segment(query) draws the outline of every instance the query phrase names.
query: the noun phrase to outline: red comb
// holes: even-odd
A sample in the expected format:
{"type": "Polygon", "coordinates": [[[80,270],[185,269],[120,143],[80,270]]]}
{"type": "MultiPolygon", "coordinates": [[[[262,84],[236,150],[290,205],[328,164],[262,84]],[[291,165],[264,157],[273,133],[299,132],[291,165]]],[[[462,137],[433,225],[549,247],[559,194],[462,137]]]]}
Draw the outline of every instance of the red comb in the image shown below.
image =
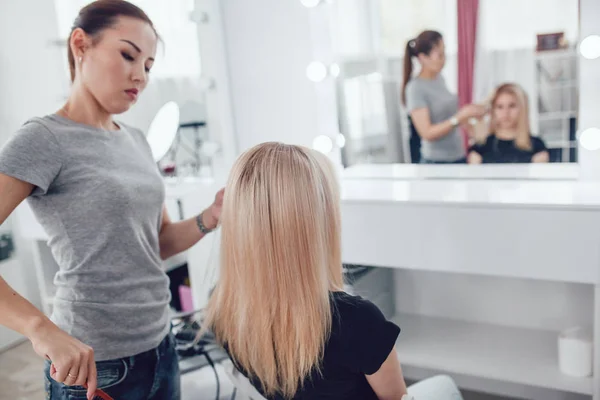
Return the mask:
{"type": "MultiPolygon", "coordinates": [[[[94,393],[94,395],[93,400],[114,400],[114,399],[101,389],[97,389],[94,393]]],[[[87,385],[85,385],[83,386],[87,388],[87,385]]]]}

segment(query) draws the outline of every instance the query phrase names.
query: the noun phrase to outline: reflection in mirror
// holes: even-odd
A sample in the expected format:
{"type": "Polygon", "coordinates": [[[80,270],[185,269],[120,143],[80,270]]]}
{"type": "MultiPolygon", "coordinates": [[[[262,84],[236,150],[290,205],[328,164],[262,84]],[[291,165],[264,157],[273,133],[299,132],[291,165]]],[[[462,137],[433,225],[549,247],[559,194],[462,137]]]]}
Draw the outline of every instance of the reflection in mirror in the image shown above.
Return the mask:
{"type": "Polygon", "coordinates": [[[345,166],[368,163],[514,163],[577,162],[576,136],[578,109],[578,67],[579,13],[577,0],[478,1],[478,11],[464,7],[455,0],[346,0],[333,3],[333,20],[334,48],[339,74],[336,81],[340,130],[347,139],[343,159],[345,166]]]}
{"type": "Polygon", "coordinates": [[[150,146],[155,161],[158,162],[165,156],[170,149],[177,134],[179,127],[179,118],[180,114],[178,105],[175,102],[171,101],[162,106],[152,121],[152,122],[148,131],[147,139],[150,146]]]}

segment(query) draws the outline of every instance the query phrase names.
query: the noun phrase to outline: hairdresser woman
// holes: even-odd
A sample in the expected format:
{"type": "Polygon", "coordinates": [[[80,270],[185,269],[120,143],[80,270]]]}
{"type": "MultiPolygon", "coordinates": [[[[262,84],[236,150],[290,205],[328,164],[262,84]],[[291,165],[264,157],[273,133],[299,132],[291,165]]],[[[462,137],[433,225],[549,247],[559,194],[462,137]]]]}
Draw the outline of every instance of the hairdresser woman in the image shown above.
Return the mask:
{"type": "Polygon", "coordinates": [[[411,148],[420,141],[420,162],[428,164],[449,164],[466,163],[466,151],[463,139],[458,129],[459,125],[467,123],[471,118],[481,118],[485,112],[485,108],[479,105],[471,104],[458,109],[458,97],[449,91],[441,74],[443,68],[445,64],[445,46],[441,33],[434,31],[424,31],[415,38],[407,43],[404,64],[404,76],[402,92],[402,99],[418,136],[411,139],[411,148]],[[417,77],[412,78],[414,56],[422,66],[420,72],[417,77]]]}
{"type": "Polygon", "coordinates": [[[144,135],[140,130],[114,120],[113,116],[125,112],[134,104],[147,85],[157,46],[157,34],[151,21],[141,9],[123,0],[98,0],[80,10],[68,42],[72,87],[67,103],[56,113],[28,121],[0,151],[0,224],[26,198],[49,237],[48,243],[60,268],[55,278],[56,290],[53,313],[50,320],[0,279],[0,324],[25,335],[32,343],[37,354],[46,359],[46,390],[48,399],[91,399],[97,387],[116,399],[179,399],[179,369],[170,329],[168,278],[161,268],[161,261],[192,246],[217,225],[222,202],[221,191],[209,208],[195,218],[175,223],[171,221],[164,207],[164,187],[144,135]]]}

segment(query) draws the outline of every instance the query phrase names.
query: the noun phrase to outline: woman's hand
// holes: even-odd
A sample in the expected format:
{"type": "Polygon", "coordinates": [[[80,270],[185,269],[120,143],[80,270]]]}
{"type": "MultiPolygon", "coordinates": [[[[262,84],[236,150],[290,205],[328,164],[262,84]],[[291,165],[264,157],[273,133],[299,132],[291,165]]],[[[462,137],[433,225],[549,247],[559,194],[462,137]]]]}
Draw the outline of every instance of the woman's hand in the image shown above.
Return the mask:
{"type": "Polygon", "coordinates": [[[51,360],[50,374],[51,378],[57,382],[70,386],[76,385],[81,386],[87,385],[88,390],[87,395],[88,399],[92,399],[97,387],[97,373],[93,349],[67,334],[50,321],[46,319],[35,325],[28,336],[32,343],[35,352],[42,357],[51,360]]]}
{"type": "Polygon", "coordinates": [[[202,217],[204,226],[209,229],[214,229],[217,227],[221,214],[222,207],[223,203],[224,192],[224,188],[217,192],[214,202],[203,212],[202,217]]]}
{"type": "Polygon", "coordinates": [[[474,118],[478,119],[482,117],[486,114],[486,109],[484,106],[476,104],[469,104],[462,107],[458,112],[456,116],[460,123],[466,123],[470,118],[474,118]]]}
{"type": "Polygon", "coordinates": [[[468,155],[468,164],[482,164],[483,161],[482,156],[478,153],[474,151],[471,151],[468,155]]]}

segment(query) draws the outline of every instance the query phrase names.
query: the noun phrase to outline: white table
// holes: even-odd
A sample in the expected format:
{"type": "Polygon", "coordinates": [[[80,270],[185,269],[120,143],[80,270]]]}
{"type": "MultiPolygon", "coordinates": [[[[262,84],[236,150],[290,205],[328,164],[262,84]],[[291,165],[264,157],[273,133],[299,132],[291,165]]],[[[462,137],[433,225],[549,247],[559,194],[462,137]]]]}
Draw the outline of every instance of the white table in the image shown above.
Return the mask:
{"type": "MultiPolygon", "coordinates": [[[[588,316],[595,329],[595,378],[569,378],[558,371],[556,331],[504,326],[442,318],[400,314],[396,318],[403,330],[398,342],[399,355],[409,377],[422,378],[427,371],[451,373],[464,386],[509,395],[524,394],[508,390],[508,386],[525,385],[534,389],[525,396],[562,399],[565,394],[593,396],[594,400],[600,399],[600,184],[579,182],[574,180],[551,180],[550,176],[535,180],[480,180],[472,175],[464,179],[419,179],[407,169],[383,167],[375,178],[351,171],[342,184],[343,262],[408,270],[522,279],[533,282],[563,282],[594,287],[593,315],[588,316]],[[395,179],[398,175],[409,179],[395,179]]],[[[427,171],[433,177],[449,173],[447,167],[434,166],[427,171]]],[[[453,171],[469,174],[465,169],[453,171]]]]}

